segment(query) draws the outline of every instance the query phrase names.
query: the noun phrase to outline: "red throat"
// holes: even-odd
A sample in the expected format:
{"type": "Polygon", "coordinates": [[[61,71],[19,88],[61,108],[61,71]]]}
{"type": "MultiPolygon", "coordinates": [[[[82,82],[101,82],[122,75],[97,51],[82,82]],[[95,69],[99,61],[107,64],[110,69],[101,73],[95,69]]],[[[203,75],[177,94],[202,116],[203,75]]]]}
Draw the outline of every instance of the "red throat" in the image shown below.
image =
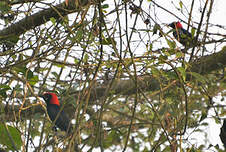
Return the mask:
{"type": "Polygon", "coordinates": [[[176,25],[177,28],[182,28],[182,24],[179,22],[177,22],[176,25]]]}
{"type": "Polygon", "coordinates": [[[50,104],[54,104],[60,106],[60,105],[57,95],[54,93],[47,93],[50,94],[52,97],[50,101],[50,104]]]}

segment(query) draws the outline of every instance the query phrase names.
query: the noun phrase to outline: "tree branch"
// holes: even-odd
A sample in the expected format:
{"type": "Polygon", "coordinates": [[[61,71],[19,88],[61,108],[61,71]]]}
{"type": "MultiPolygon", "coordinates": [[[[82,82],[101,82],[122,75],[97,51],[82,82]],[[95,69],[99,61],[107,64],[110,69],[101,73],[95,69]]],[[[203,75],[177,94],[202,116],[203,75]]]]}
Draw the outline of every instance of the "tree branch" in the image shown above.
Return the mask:
{"type": "MultiPolygon", "coordinates": [[[[195,61],[191,64],[191,68],[188,70],[191,72],[195,72],[204,75],[216,70],[218,70],[225,67],[226,63],[226,47],[222,47],[224,48],[219,52],[211,55],[204,56],[199,59],[195,61]]],[[[124,80],[122,80],[118,79],[120,80],[115,80],[114,84],[112,86],[111,90],[112,94],[116,95],[120,94],[121,95],[130,95],[135,93],[135,85],[132,79],[124,80]]],[[[145,75],[147,76],[138,76],[138,86],[144,91],[158,91],[160,85],[159,80],[150,75],[145,75]]],[[[92,101],[98,100],[99,99],[104,96],[105,90],[107,89],[105,85],[99,85],[101,86],[92,87],[89,101],[92,105],[92,101]]],[[[38,105],[25,110],[21,110],[21,117],[28,115],[32,115],[34,113],[44,113],[44,109],[40,106],[38,105]]],[[[18,112],[20,107],[18,106],[14,106],[8,105],[7,110],[7,114],[5,117],[5,121],[15,121],[13,116],[14,116],[13,112],[18,112]]],[[[73,117],[74,111],[74,107],[69,105],[66,105],[65,107],[68,114],[72,117],[73,117]]],[[[80,91],[75,91],[70,93],[70,95],[74,96],[78,96],[79,92],[80,91]]],[[[0,104],[0,109],[5,109],[5,105],[4,104],[0,104]]],[[[163,81],[160,82],[164,83],[163,81]]]]}
{"type": "Polygon", "coordinates": [[[81,10],[78,8],[84,5],[87,5],[87,3],[84,3],[78,7],[76,7],[74,2],[70,2],[69,4],[71,5],[67,6],[66,7],[65,2],[62,3],[55,6],[52,6],[48,8],[38,12],[30,16],[26,17],[23,19],[0,31],[0,40],[2,40],[8,37],[16,35],[20,35],[29,30],[33,28],[41,25],[49,21],[52,17],[57,19],[61,17],[59,16],[65,16],[71,13],[77,12],[77,11],[81,10]]]}

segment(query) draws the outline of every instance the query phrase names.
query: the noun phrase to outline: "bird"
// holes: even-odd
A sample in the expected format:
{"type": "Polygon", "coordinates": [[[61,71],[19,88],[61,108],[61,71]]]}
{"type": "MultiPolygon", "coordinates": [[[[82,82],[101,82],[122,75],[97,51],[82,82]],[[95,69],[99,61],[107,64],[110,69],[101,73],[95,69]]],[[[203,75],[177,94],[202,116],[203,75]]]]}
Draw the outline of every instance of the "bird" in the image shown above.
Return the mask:
{"type": "Polygon", "coordinates": [[[186,48],[192,47],[194,44],[194,39],[192,38],[192,34],[188,31],[183,28],[182,24],[178,21],[179,22],[173,22],[167,26],[170,26],[173,30],[173,35],[178,42],[179,42],[186,48]]]}
{"type": "Polygon", "coordinates": [[[49,117],[52,122],[56,122],[54,124],[54,129],[58,128],[62,131],[64,131],[68,133],[71,133],[72,129],[72,126],[68,117],[65,112],[61,109],[60,103],[56,94],[55,93],[47,92],[42,95],[40,95],[45,101],[47,105],[47,112],[49,117]],[[61,112],[60,113],[60,114],[57,113],[61,112]]]}

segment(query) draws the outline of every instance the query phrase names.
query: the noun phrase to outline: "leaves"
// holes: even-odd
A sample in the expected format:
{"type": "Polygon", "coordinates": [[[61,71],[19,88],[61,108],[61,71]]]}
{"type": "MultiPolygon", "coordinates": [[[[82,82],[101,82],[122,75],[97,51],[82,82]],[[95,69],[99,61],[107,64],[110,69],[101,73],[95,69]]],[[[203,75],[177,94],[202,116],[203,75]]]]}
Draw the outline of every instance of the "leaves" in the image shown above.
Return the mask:
{"type": "Polygon", "coordinates": [[[109,8],[109,4],[104,4],[100,7],[103,9],[109,8]]]}
{"type": "Polygon", "coordinates": [[[179,67],[177,68],[180,73],[183,80],[184,82],[186,79],[186,71],[183,67],[179,67]]]}
{"type": "Polygon", "coordinates": [[[56,19],[52,17],[51,16],[50,20],[53,24],[55,27],[56,23],[56,19]]]}
{"type": "Polygon", "coordinates": [[[191,30],[192,38],[194,38],[196,30],[197,29],[193,28],[191,30]]]}
{"type": "Polygon", "coordinates": [[[17,66],[13,68],[16,73],[18,74],[22,74],[28,81],[28,83],[29,81],[31,85],[35,85],[39,80],[39,78],[36,74],[35,76],[34,73],[29,69],[24,66],[17,66]]]}
{"type": "Polygon", "coordinates": [[[0,84],[0,96],[4,97],[2,98],[7,98],[7,96],[6,92],[9,90],[11,90],[10,86],[9,86],[5,84],[0,84]]]}
{"type": "Polygon", "coordinates": [[[15,128],[11,126],[7,125],[5,125],[1,123],[0,126],[0,134],[1,132],[0,144],[5,145],[3,146],[7,146],[8,149],[13,151],[18,150],[20,150],[22,145],[22,141],[20,132],[15,128]]]}
{"type": "Polygon", "coordinates": [[[18,67],[14,67],[14,71],[15,69],[16,73],[21,74],[25,77],[29,79],[33,77],[33,72],[29,69],[28,69],[24,66],[16,66],[18,67]]]}
{"type": "Polygon", "coordinates": [[[35,75],[29,79],[30,86],[31,84],[32,86],[36,84],[39,80],[39,77],[36,75],[35,75]]]}
{"type": "Polygon", "coordinates": [[[196,78],[196,80],[200,82],[205,84],[207,81],[207,79],[203,76],[198,73],[194,72],[188,72],[188,74],[190,74],[196,78]]]}
{"type": "Polygon", "coordinates": [[[167,43],[170,48],[170,49],[174,49],[176,47],[176,43],[173,41],[169,41],[171,40],[166,39],[167,43]]]}
{"type": "Polygon", "coordinates": [[[5,46],[7,49],[8,50],[12,49],[17,43],[19,40],[19,36],[17,35],[10,35],[0,41],[0,44],[6,45],[5,46]]]}
{"type": "Polygon", "coordinates": [[[109,37],[108,38],[104,38],[102,42],[103,45],[108,45],[112,44],[112,40],[115,45],[116,43],[117,42],[113,39],[109,37]]]}
{"type": "Polygon", "coordinates": [[[0,12],[6,13],[10,11],[11,8],[9,4],[5,1],[0,1],[0,12]]]}
{"type": "Polygon", "coordinates": [[[156,23],[153,28],[153,35],[158,33],[157,32],[159,29],[160,31],[160,25],[156,23]]]}
{"type": "Polygon", "coordinates": [[[182,9],[183,7],[183,2],[181,0],[179,3],[180,8],[182,9]]]}
{"type": "Polygon", "coordinates": [[[84,32],[82,28],[79,28],[76,34],[75,38],[77,41],[81,41],[83,37],[83,32],[84,32]]]}
{"type": "Polygon", "coordinates": [[[113,130],[109,132],[106,139],[105,138],[104,142],[105,140],[104,145],[105,148],[110,148],[108,147],[112,146],[112,143],[119,142],[120,142],[120,135],[117,131],[113,130]]]}

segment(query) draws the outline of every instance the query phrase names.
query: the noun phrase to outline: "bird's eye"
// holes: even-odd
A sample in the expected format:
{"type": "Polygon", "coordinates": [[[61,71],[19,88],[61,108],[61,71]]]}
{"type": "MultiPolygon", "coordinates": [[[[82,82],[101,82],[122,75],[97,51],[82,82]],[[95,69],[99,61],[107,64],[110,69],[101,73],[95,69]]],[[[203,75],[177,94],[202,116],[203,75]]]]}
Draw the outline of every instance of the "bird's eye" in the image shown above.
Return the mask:
{"type": "Polygon", "coordinates": [[[47,94],[46,99],[47,100],[51,99],[51,95],[49,94],[47,94]]]}
{"type": "Polygon", "coordinates": [[[47,96],[50,96],[45,94],[43,97],[45,101],[47,101],[49,97],[47,96]]]}

